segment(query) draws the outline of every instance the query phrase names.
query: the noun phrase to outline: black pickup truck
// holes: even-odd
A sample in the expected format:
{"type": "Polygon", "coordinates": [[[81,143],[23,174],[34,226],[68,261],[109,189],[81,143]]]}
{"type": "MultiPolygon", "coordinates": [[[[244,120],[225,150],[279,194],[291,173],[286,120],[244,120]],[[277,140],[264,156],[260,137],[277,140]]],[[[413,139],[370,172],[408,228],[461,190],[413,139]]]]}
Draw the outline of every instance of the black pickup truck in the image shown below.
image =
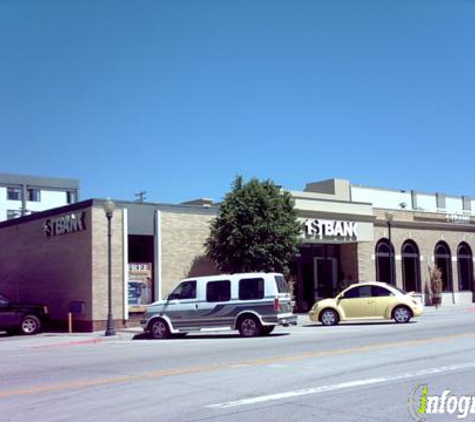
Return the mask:
{"type": "Polygon", "coordinates": [[[27,335],[37,334],[43,329],[48,319],[48,309],[45,305],[34,304],[23,302],[17,302],[9,300],[5,295],[0,293],[0,331],[5,331],[9,333],[19,333],[27,335]]]}

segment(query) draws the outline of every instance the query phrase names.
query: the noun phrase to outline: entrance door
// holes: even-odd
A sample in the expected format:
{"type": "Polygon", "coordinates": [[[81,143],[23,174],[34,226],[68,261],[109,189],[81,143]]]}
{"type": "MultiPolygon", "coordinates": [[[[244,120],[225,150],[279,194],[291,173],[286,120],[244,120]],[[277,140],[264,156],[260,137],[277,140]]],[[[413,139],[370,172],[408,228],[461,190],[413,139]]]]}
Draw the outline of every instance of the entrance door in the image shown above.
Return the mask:
{"type": "Polygon", "coordinates": [[[337,281],[337,259],[330,257],[326,258],[322,257],[314,257],[314,288],[315,300],[330,297],[334,297],[336,293],[337,281]]]}

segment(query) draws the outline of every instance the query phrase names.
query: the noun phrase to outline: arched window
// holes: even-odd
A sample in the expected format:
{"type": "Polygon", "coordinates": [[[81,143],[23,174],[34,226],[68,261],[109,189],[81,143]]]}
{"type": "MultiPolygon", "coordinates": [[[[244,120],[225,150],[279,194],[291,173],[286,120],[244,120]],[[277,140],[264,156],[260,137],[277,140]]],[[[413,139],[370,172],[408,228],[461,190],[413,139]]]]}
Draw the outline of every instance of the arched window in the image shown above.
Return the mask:
{"type": "Polygon", "coordinates": [[[442,273],[443,291],[452,291],[453,289],[452,277],[451,254],[449,246],[445,242],[441,241],[436,244],[435,251],[435,265],[439,267],[442,273]]]}
{"type": "Polygon", "coordinates": [[[412,241],[408,240],[403,244],[402,249],[402,268],[403,282],[404,290],[408,292],[414,291],[421,292],[420,267],[420,257],[418,248],[416,244],[412,241]]]}
{"type": "Polygon", "coordinates": [[[459,291],[472,291],[473,287],[473,263],[472,252],[470,246],[463,241],[458,247],[457,251],[457,255],[459,283],[459,291]]]}
{"type": "Polygon", "coordinates": [[[395,275],[394,254],[394,249],[391,244],[391,253],[388,239],[381,239],[377,244],[375,249],[376,267],[376,274],[377,280],[389,283],[395,285],[396,281],[395,275]],[[390,275],[392,269],[392,277],[390,275]]]}

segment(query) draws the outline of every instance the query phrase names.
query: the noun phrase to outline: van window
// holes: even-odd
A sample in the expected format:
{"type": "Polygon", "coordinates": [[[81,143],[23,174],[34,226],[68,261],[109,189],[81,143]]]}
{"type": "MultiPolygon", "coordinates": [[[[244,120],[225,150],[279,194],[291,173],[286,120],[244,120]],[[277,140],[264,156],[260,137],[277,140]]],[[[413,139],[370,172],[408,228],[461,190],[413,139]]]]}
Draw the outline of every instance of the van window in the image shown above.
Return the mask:
{"type": "Polygon", "coordinates": [[[277,285],[277,289],[279,293],[288,293],[290,292],[289,289],[287,282],[283,276],[275,276],[276,283],[277,285]]]}
{"type": "Polygon", "coordinates": [[[248,279],[241,279],[239,282],[239,300],[247,300],[264,299],[264,279],[260,278],[250,278],[248,279]]]}
{"type": "Polygon", "coordinates": [[[180,283],[168,297],[168,300],[187,299],[196,299],[196,281],[186,281],[181,283],[180,283]]]}
{"type": "Polygon", "coordinates": [[[227,279],[222,281],[218,281],[208,282],[206,288],[206,300],[209,302],[214,302],[229,301],[231,297],[231,283],[227,279]]]}

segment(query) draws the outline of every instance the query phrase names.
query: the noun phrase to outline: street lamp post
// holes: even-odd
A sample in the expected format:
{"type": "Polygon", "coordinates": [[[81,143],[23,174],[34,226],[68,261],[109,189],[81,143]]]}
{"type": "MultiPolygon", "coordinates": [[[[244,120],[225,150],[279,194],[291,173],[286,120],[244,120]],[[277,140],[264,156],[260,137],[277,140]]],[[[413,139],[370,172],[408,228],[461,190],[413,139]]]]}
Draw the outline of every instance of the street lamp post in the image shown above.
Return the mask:
{"type": "Polygon", "coordinates": [[[393,265],[393,255],[392,250],[393,252],[392,246],[391,229],[393,218],[393,213],[389,212],[386,212],[385,214],[388,230],[389,252],[389,282],[392,286],[393,284],[393,270],[394,272],[393,265]]]}
{"type": "Polygon", "coordinates": [[[111,222],[115,206],[114,202],[109,199],[103,204],[104,209],[108,222],[107,232],[108,234],[108,305],[107,324],[105,334],[105,336],[111,336],[115,335],[114,322],[112,312],[112,282],[111,241],[112,235],[111,226],[111,222]]]}

